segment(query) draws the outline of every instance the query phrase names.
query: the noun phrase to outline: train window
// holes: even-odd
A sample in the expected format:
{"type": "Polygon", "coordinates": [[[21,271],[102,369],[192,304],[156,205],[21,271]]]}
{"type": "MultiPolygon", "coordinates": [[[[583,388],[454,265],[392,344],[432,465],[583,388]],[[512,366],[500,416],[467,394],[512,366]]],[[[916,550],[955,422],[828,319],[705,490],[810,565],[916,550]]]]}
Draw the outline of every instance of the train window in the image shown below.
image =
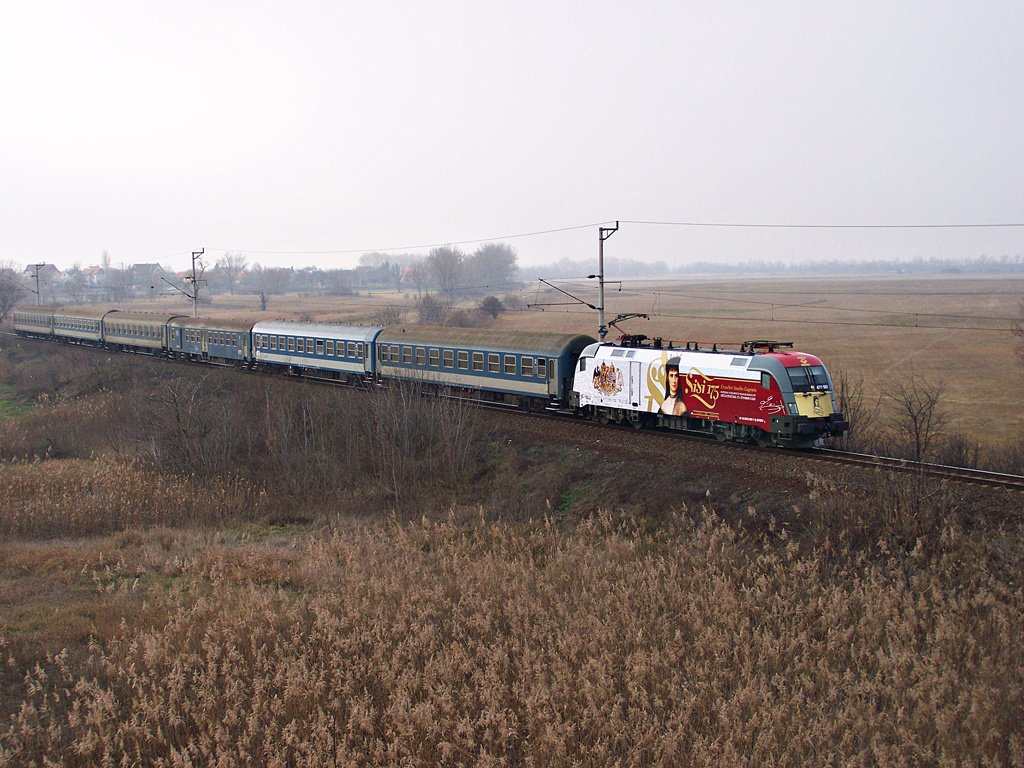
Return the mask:
{"type": "Polygon", "coordinates": [[[296,338],[296,353],[305,353],[307,349],[306,344],[306,340],[302,338],[296,338]]]}
{"type": "Polygon", "coordinates": [[[504,358],[504,371],[505,375],[514,376],[516,375],[516,357],[513,355],[506,355],[504,358]]]}
{"type": "Polygon", "coordinates": [[[363,343],[358,343],[356,353],[357,358],[361,360],[364,359],[364,352],[365,352],[363,343]]]}
{"type": "Polygon", "coordinates": [[[269,349],[277,351],[277,336],[269,336],[269,349]]]}
{"type": "Polygon", "coordinates": [[[534,374],[534,360],[530,357],[523,357],[521,361],[521,374],[526,377],[532,377],[534,374]]]}
{"type": "Polygon", "coordinates": [[[546,365],[546,359],[542,358],[537,358],[537,376],[540,378],[547,378],[546,365]]]}
{"type": "Polygon", "coordinates": [[[356,358],[356,344],[352,342],[348,342],[347,345],[348,357],[356,358]]]}
{"type": "Polygon", "coordinates": [[[291,352],[295,352],[295,341],[294,337],[287,337],[287,351],[291,352]]]}
{"type": "Polygon", "coordinates": [[[310,354],[314,354],[314,339],[306,339],[306,343],[305,350],[306,348],[306,353],[310,354]]]}
{"type": "Polygon", "coordinates": [[[402,362],[405,364],[412,364],[412,348],[408,346],[402,346],[402,362]]]}
{"type": "Polygon", "coordinates": [[[789,375],[794,392],[804,392],[828,389],[827,377],[823,366],[818,365],[816,366],[808,366],[788,368],[787,371],[789,375]]]}
{"type": "Polygon", "coordinates": [[[469,366],[469,355],[468,351],[458,351],[458,369],[468,370],[469,366]]]}
{"type": "Polygon", "coordinates": [[[550,359],[548,362],[548,379],[555,379],[555,372],[556,364],[554,359],[550,359]]]}
{"type": "Polygon", "coordinates": [[[430,366],[434,367],[438,367],[440,363],[440,354],[438,349],[433,348],[429,350],[429,362],[430,366]]]}
{"type": "Polygon", "coordinates": [[[500,356],[491,352],[488,356],[488,373],[500,373],[500,356]]]}
{"type": "Polygon", "coordinates": [[[421,347],[417,347],[415,351],[415,364],[418,366],[422,366],[426,364],[426,349],[421,347]]]}
{"type": "Polygon", "coordinates": [[[765,372],[761,372],[761,387],[765,389],[771,389],[771,375],[765,372]]]}
{"type": "Polygon", "coordinates": [[[444,367],[450,368],[454,368],[454,354],[453,350],[447,349],[443,351],[443,363],[444,367]]]}
{"type": "Polygon", "coordinates": [[[483,353],[477,352],[472,353],[473,361],[473,370],[478,371],[484,371],[484,357],[483,353]]]}
{"type": "Polygon", "coordinates": [[[316,340],[316,355],[324,355],[324,340],[316,340]]]}

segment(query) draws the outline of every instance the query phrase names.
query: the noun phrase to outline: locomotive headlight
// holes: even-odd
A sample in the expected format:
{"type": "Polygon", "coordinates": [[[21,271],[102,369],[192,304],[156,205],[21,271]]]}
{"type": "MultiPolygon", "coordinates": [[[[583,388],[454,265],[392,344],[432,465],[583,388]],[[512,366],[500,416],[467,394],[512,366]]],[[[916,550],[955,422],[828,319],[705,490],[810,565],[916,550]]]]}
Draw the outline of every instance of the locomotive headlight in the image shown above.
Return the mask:
{"type": "Polygon", "coordinates": [[[793,416],[799,415],[799,411],[798,407],[796,403],[789,403],[788,408],[790,415],[795,415],[793,416]]]}

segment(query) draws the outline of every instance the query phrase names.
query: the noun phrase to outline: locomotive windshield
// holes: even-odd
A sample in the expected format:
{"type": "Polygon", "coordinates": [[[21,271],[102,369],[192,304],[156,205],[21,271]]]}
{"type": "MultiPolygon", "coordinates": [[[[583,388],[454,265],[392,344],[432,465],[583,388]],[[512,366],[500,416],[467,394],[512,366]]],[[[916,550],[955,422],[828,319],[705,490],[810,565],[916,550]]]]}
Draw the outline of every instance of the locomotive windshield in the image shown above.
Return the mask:
{"type": "Polygon", "coordinates": [[[828,378],[824,367],[820,365],[788,368],[788,372],[794,392],[809,392],[829,389],[828,378]]]}

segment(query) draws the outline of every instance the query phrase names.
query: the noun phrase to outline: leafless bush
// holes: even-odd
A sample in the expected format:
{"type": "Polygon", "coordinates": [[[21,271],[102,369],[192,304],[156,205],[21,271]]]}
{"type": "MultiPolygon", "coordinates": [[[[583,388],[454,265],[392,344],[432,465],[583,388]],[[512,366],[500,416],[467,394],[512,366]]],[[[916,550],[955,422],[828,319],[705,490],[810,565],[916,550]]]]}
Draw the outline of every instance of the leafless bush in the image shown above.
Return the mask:
{"type": "Polygon", "coordinates": [[[366,412],[367,453],[370,457],[374,476],[400,509],[402,500],[419,487],[436,487],[439,481],[457,482],[482,450],[481,441],[470,406],[465,402],[435,394],[425,398],[424,391],[432,386],[426,382],[395,382],[372,393],[366,412]]]}
{"type": "Polygon", "coordinates": [[[393,305],[385,305],[377,308],[373,314],[373,320],[374,324],[382,326],[399,325],[403,323],[404,319],[404,314],[400,307],[393,305]]]}
{"type": "Polygon", "coordinates": [[[933,382],[911,371],[906,379],[894,381],[886,393],[886,398],[890,406],[889,426],[897,447],[902,447],[905,455],[919,462],[928,458],[949,424],[950,418],[943,405],[945,386],[941,381],[933,382]]]}
{"type": "Polygon", "coordinates": [[[446,319],[445,324],[450,327],[474,328],[481,327],[483,318],[478,312],[473,312],[462,309],[457,309],[450,313],[446,319]]]}
{"type": "Polygon", "coordinates": [[[440,299],[435,295],[428,292],[418,298],[415,305],[417,310],[419,324],[423,325],[440,326],[445,325],[453,306],[451,299],[440,299]]]}
{"type": "Polygon", "coordinates": [[[854,377],[845,371],[840,371],[835,378],[837,402],[839,409],[849,425],[848,429],[841,437],[836,439],[836,446],[842,450],[861,452],[873,452],[879,443],[879,429],[878,416],[881,406],[881,398],[876,399],[873,403],[868,401],[865,391],[863,377],[854,377]]]}
{"type": "Polygon", "coordinates": [[[935,454],[935,460],[939,463],[944,465],[971,468],[978,468],[983,464],[984,448],[980,442],[968,436],[962,429],[958,429],[942,439],[936,449],[935,454]]]}

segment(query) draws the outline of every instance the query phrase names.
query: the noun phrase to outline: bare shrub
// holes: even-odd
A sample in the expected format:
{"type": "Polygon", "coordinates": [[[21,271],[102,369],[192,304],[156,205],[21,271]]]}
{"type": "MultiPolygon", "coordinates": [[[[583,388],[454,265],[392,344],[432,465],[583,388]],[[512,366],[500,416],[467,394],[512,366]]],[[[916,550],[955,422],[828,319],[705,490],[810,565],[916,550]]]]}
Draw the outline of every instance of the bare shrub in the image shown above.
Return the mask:
{"type": "Polygon", "coordinates": [[[840,450],[860,452],[870,452],[876,449],[879,442],[879,429],[878,416],[881,406],[881,397],[870,403],[866,397],[863,377],[854,377],[845,371],[839,371],[835,378],[837,404],[849,426],[846,432],[834,441],[840,450]]]}
{"type": "Polygon", "coordinates": [[[935,452],[935,458],[938,463],[949,466],[972,468],[979,468],[983,462],[984,448],[980,442],[969,436],[959,427],[956,431],[942,439],[935,452]]]}
{"type": "Polygon", "coordinates": [[[885,395],[891,408],[888,424],[895,438],[897,447],[903,447],[903,452],[917,462],[927,459],[951,420],[942,403],[945,386],[941,381],[933,382],[912,372],[906,379],[893,382],[885,395]]]}
{"type": "Polygon", "coordinates": [[[463,309],[457,309],[450,313],[445,322],[446,326],[453,327],[472,328],[481,327],[482,323],[480,314],[463,309]]]}
{"type": "Polygon", "coordinates": [[[367,453],[370,457],[373,475],[384,491],[395,500],[397,509],[419,487],[436,487],[446,481],[454,485],[462,478],[472,462],[479,457],[483,447],[482,434],[476,426],[471,406],[466,402],[443,396],[424,397],[424,390],[433,387],[428,382],[394,382],[372,393],[366,412],[367,453]]]}
{"type": "Polygon", "coordinates": [[[987,468],[994,471],[1020,475],[1024,473],[1024,437],[1008,441],[990,450],[987,468]]]}
{"type": "Polygon", "coordinates": [[[399,325],[404,322],[404,314],[400,307],[393,305],[385,305],[377,308],[373,314],[373,320],[374,324],[382,326],[399,325]]]}
{"type": "Polygon", "coordinates": [[[419,324],[423,325],[440,326],[444,325],[453,307],[451,299],[440,299],[436,295],[426,292],[418,298],[415,305],[417,310],[419,324]]]}

